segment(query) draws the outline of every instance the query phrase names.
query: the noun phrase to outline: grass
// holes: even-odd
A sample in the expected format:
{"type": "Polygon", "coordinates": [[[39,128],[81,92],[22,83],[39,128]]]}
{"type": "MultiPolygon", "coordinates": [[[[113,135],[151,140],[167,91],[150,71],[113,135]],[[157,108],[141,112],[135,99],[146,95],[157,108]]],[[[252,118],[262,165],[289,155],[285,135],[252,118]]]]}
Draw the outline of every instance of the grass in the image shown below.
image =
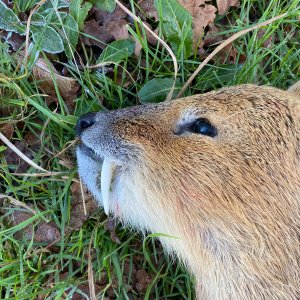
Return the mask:
{"type": "MultiPolygon", "coordinates": [[[[153,237],[146,238],[119,225],[117,231],[121,245],[111,239],[110,233],[106,228],[107,221],[102,209],[97,209],[78,231],[69,230],[68,226],[72,212],[72,195],[70,189],[72,182],[77,178],[74,148],[70,148],[61,155],[57,156],[74,138],[74,127],[77,117],[89,111],[97,111],[105,108],[114,109],[138,104],[137,93],[145,83],[154,78],[169,78],[173,76],[173,62],[168,52],[163,48],[149,46],[144,38],[145,30],[135,30],[137,37],[143,41],[143,55],[138,58],[131,56],[122,62],[123,68],[118,69],[117,65],[111,66],[113,76],[106,76],[101,69],[90,69],[86,67],[80,67],[72,60],[62,60],[62,55],[56,55],[52,61],[61,61],[55,64],[67,68],[70,76],[76,79],[81,87],[81,93],[75,101],[75,108],[72,113],[62,98],[58,97],[57,105],[48,106],[36,82],[31,80],[30,73],[33,67],[34,57],[39,54],[45,57],[45,53],[40,53],[38,46],[31,46],[26,73],[24,68],[18,67],[18,54],[10,51],[6,41],[0,42],[0,112],[9,107],[10,113],[1,113],[0,124],[12,124],[14,131],[11,143],[26,141],[26,134],[31,133],[35,140],[40,140],[40,145],[34,148],[29,144],[31,158],[38,164],[51,171],[62,172],[64,176],[29,176],[38,172],[32,167],[25,169],[26,175],[15,175],[16,166],[8,161],[4,146],[0,146],[0,194],[7,195],[31,207],[37,213],[28,219],[14,226],[9,223],[16,211],[28,211],[23,207],[10,204],[6,198],[1,209],[0,224],[0,292],[2,299],[88,299],[89,263],[92,270],[99,299],[194,299],[193,280],[178,262],[164,254],[160,246],[153,237]],[[62,238],[52,246],[32,240],[16,239],[16,232],[25,230],[28,224],[35,225],[42,220],[53,221],[59,229],[62,238]],[[150,281],[140,293],[129,287],[136,284],[134,274],[138,270],[145,270],[150,277],[150,281]],[[128,85],[123,84],[130,79],[126,70],[134,74],[135,82],[128,85]],[[101,291],[97,290],[101,285],[101,291]]],[[[237,50],[237,57],[245,57],[244,62],[226,63],[211,62],[198,75],[187,90],[186,95],[199,93],[225,86],[248,83],[273,85],[285,89],[300,77],[300,29],[298,0],[286,1],[265,0],[261,1],[244,0],[239,9],[231,9],[230,15],[225,16],[232,25],[225,27],[223,33],[230,34],[244,29],[251,24],[271,18],[284,12],[290,12],[288,17],[265,28],[262,37],[256,31],[242,37],[234,43],[237,50]],[[266,48],[262,44],[271,38],[270,46],[266,48]]],[[[180,81],[184,84],[200,63],[198,56],[184,58],[183,53],[177,53],[180,81]]],[[[92,48],[85,47],[82,52],[86,66],[95,64],[92,48]]]]}

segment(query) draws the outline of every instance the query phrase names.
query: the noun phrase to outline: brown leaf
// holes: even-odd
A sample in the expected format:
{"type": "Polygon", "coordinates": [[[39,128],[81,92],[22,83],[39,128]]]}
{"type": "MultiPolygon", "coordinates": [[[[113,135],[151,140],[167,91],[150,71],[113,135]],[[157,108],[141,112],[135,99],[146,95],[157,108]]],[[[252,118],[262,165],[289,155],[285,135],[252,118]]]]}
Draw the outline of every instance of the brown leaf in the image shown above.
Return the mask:
{"type": "MultiPolygon", "coordinates": [[[[38,135],[42,133],[38,130],[36,133],[36,135],[31,132],[26,133],[24,136],[24,140],[28,148],[35,151],[38,150],[41,145],[41,142],[38,135]]],[[[41,124],[41,121],[38,119],[33,119],[31,120],[35,122],[35,124],[41,124]]]]}
{"type": "MultiPolygon", "coordinates": [[[[272,35],[271,34],[268,38],[263,41],[263,47],[265,48],[269,48],[273,45],[275,41],[274,40],[274,36],[272,35]]],[[[264,38],[265,33],[266,35],[266,30],[262,28],[262,29],[259,30],[257,34],[259,40],[265,39],[264,38]]],[[[276,35],[275,38],[277,37],[276,35]]]]}
{"type": "Polygon", "coordinates": [[[77,93],[80,87],[74,78],[66,77],[59,74],[51,62],[43,59],[39,58],[36,63],[32,70],[34,79],[38,82],[38,86],[44,94],[46,94],[54,99],[57,99],[53,79],[55,80],[59,91],[67,106],[69,110],[73,111],[74,107],[74,100],[77,96],[77,93]]]}
{"type": "Polygon", "coordinates": [[[111,32],[114,39],[115,40],[129,39],[129,35],[128,30],[126,26],[128,23],[126,20],[122,19],[121,20],[107,24],[106,29],[111,32]]]}
{"type": "MultiPolygon", "coordinates": [[[[25,221],[33,216],[33,214],[29,212],[25,212],[16,210],[17,211],[14,211],[11,217],[11,227],[15,226],[25,221]]],[[[14,235],[15,238],[19,240],[30,240],[32,239],[33,231],[33,227],[30,223],[29,225],[25,227],[21,230],[16,232],[14,235]]]]}
{"type": "Polygon", "coordinates": [[[8,0],[2,0],[2,1],[8,8],[13,9],[13,5],[14,6],[12,1],[8,0]]]}
{"type": "Polygon", "coordinates": [[[94,198],[87,190],[83,185],[83,189],[84,199],[83,201],[82,196],[80,185],[80,184],[76,182],[74,182],[71,187],[72,202],[71,205],[71,213],[69,225],[73,230],[79,230],[82,226],[84,222],[88,219],[89,215],[97,209],[98,205],[94,198]],[[85,215],[83,203],[85,200],[85,204],[87,215],[85,215]]]}
{"type": "Polygon", "coordinates": [[[152,281],[152,279],[146,271],[142,269],[139,269],[136,274],[136,289],[140,292],[145,292],[152,281]]]}
{"type": "Polygon", "coordinates": [[[135,56],[138,56],[136,57],[140,56],[140,53],[142,49],[142,44],[137,40],[135,40],[135,48],[134,52],[135,56]]]}
{"type": "MultiPolygon", "coordinates": [[[[156,46],[158,42],[158,39],[151,34],[148,30],[145,30],[146,37],[149,44],[153,46],[156,46]]],[[[149,22],[144,21],[143,23],[149,27],[156,35],[160,35],[158,33],[159,29],[157,28],[153,30],[151,24],[147,23],[149,22]]]]}
{"type": "Polygon", "coordinates": [[[240,5],[240,4],[239,0],[217,0],[216,3],[217,1],[218,14],[220,15],[224,15],[229,8],[230,7],[239,7],[240,5]]]}
{"type": "Polygon", "coordinates": [[[12,32],[10,36],[7,40],[7,41],[11,46],[13,50],[13,51],[17,51],[21,49],[25,42],[25,36],[22,36],[16,33],[12,32]]]}
{"type": "Polygon", "coordinates": [[[83,35],[83,43],[88,46],[92,46],[94,45],[104,49],[107,44],[115,40],[122,39],[126,39],[130,36],[126,27],[129,22],[125,19],[127,15],[121,8],[117,6],[113,13],[109,13],[99,9],[94,8],[94,18],[86,22],[82,31],[87,35],[83,35]]]}
{"type": "Polygon", "coordinates": [[[54,222],[48,222],[50,223],[42,222],[37,226],[37,228],[35,233],[34,240],[37,242],[44,242],[51,243],[55,241],[60,239],[61,235],[59,230],[54,222]]]}
{"type": "Polygon", "coordinates": [[[216,55],[216,59],[219,58],[219,60],[218,62],[222,64],[228,63],[235,64],[236,62],[238,51],[234,46],[232,42],[231,44],[230,44],[226,46],[216,55]]]}
{"type": "MultiPolygon", "coordinates": [[[[210,50],[217,46],[219,44],[225,39],[226,39],[226,36],[218,33],[223,30],[220,30],[217,26],[213,24],[209,24],[208,29],[209,27],[209,30],[205,37],[203,45],[204,48],[200,48],[198,52],[199,56],[203,59],[207,57],[209,53],[204,49],[208,49],[210,50]]],[[[217,62],[221,64],[235,64],[238,58],[238,63],[242,63],[245,61],[246,57],[242,54],[241,53],[238,57],[238,51],[235,47],[233,43],[230,43],[230,44],[221,49],[212,59],[212,61],[217,62]]]]}
{"type": "MultiPolygon", "coordinates": [[[[14,126],[13,128],[12,124],[6,123],[8,124],[1,124],[0,127],[0,132],[9,140],[11,140],[12,137],[14,132],[14,126]]],[[[2,143],[4,142],[0,141],[0,146],[4,144],[2,143]]]]}
{"type": "MultiPolygon", "coordinates": [[[[60,232],[55,223],[51,222],[48,223],[44,221],[41,221],[34,227],[32,223],[28,225],[15,233],[14,238],[21,240],[31,240],[33,236],[34,242],[42,242],[51,243],[61,238],[60,232]]],[[[9,218],[8,216],[8,221],[11,227],[18,225],[32,217],[34,214],[31,212],[19,210],[15,210],[9,218]]]]}
{"type": "Polygon", "coordinates": [[[111,240],[115,242],[117,244],[121,244],[121,242],[117,234],[116,229],[116,220],[114,219],[108,219],[104,226],[105,229],[110,232],[110,236],[111,240]]]}
{"type": "Polygon", "coordinates": [[[203,37],[204,33],[204,30],[207,25],[213,22],[216,16],[216,12],[217,10],[215,6],[205,3],[208,1],[204,0],[179,0],[179,2],[185,9],[189,11],[193,18],[193,38],[194,46],[196,46],[203,37]]]}
{"type": "MultiPolygon", "coordinates": [[[[24,136],[23,140],[11,141],[15,147],[19,150],[26,156],[30,159],[34,160],[34,153],[40,149],[41,145],[40,140],[38,137],[39,132],[37,132],[35,136],[32,132],[27,132],[24,136]]],[[[8,165],[15,165],[15,172],[24,173],[27,171],[30,166],[27,162],[22,159],[19,155],[14,152],[11,148],[7,147],[3,154],[5,158],[8,165]]],[[[10,125],[9,128],[5,127],[10,131],[10,137],[6,136],[9,139],[11,139],[13,133],[13,129],[9,123],[5,125],[10,125]]],[[[31,120],[39,124],[42,122],[36,118],[31,120]]],[[[19,122],[18,125],[21,124],[20,129],[22,129],[22,122],[19,122]]],[[[3,134],[1,127],[0,129],[3,134]]],[[[5,131],[4,134],[5,136],[5,131]]]]}
{"type": "Polygon", "coordinates": [[[141,17],[144,21],[147,18],[154,19],[154,21],[158,21],[159,19],[157,11],[154,5],[154,1],[152,0],[139,0],[137,4],[141,10],[142,12],[141,17]]]}
{"type": "Polygon", "coordinates": [[[220,34],[219,35],[220,30],[214,23],[208,25],[208,31],[204,39],[204,43],[203,46],[209,47],[220,43],[221,42],[225,39],[225,36],[220,34]]]}
{"type": "MultiPolygon", "coordinates": [[[[8,165],[12,165],[16,166],[15,172],[20,173],[25,173],[30,166],[27,162],[20,158],[18,154],[17,154],[12,150],[8,147],[4,152],[4,156],[8,165]]],[[[28,149],[24,141],[17,141],[13,143],[15,147],[19,150],[26,156],[30,159],[34,158],[31,151],[28,149]]]]}

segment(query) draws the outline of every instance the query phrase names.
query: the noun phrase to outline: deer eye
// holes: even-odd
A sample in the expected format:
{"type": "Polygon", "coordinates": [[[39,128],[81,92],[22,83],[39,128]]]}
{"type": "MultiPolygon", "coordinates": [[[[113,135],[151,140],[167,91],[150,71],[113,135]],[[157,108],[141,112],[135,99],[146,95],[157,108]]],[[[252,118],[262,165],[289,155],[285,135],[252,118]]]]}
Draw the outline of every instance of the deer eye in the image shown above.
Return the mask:
{"type": "Polygon", "coordinates": [[[217,129],[206,119],[201,118],[199,119],[198,119],[192,123],[191,124],[188,129],[190,132],[204,135],[212,137],[215,137],[217,134],[217,129]]]}

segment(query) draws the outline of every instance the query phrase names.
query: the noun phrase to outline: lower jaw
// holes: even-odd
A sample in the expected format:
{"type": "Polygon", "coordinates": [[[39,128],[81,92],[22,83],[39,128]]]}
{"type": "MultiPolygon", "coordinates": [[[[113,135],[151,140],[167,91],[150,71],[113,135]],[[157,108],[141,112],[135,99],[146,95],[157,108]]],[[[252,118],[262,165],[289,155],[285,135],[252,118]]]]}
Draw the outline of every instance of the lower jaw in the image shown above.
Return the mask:
{"type": "Polygon", "coordinates": [[[84,144],[81,144],[78,146],[81,152],[85,155],[89,157],[99,164],[102,164],[103,160],[103,158],[102,158],[98,155],[90,148],[88,147],[84,144]]]}

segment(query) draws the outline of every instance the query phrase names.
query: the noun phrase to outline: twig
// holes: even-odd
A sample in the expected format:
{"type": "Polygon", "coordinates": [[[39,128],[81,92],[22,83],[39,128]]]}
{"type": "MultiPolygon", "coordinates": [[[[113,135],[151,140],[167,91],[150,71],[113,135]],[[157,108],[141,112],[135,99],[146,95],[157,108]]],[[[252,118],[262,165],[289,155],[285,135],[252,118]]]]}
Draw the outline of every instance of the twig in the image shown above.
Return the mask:
{"type": "Polygon", "coordinates": [[[88,281],[89,287],[90,299],[93,300],[97,300],[95,289],[94,277],[93,270],[91,254],[91,250],[93,238],[94,232],[94,230],[91,236],[88,251],[88,281]]]}
{"type": "Polygon", "coordinates": [[[82,182],[80,176],[79,178],[80,190],[81,192],[82,200],[84,215],[86,216],[88,215],[87,212],[85,200],[85,196],[84,194],[82,182]]]}

